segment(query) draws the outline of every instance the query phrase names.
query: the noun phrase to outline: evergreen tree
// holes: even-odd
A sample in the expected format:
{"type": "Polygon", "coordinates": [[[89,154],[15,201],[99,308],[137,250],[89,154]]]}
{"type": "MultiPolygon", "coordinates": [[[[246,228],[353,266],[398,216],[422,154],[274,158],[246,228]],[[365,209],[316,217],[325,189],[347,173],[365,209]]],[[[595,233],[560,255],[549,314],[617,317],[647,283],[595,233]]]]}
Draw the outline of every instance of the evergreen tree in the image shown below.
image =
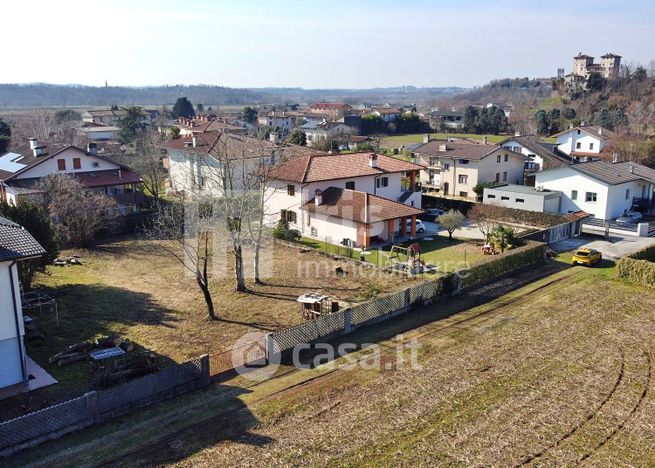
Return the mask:
{"type": "Polygon", "coordinates": [[[191,118],[195,116],[195,112],[192,103],[185,97],[181,97],[177,99],[177,100],[172,110],[172,117],[176,119],[180,117],[191,118]]]}
{"type": "Polygon", "coordinates": [[[0,155],[5,153],[8,149],[10,143],[11,137],[11,129],[9,125],[0,118],[0,155]]]}

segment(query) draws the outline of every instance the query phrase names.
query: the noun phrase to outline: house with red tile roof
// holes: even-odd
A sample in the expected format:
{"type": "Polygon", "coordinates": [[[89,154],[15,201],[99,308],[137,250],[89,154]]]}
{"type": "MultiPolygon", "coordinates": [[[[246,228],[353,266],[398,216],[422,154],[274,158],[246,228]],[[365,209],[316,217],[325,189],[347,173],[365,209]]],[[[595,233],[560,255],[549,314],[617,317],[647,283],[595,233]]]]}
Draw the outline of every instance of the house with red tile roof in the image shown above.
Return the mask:
{"type": "Polygon", "coordinates": [[[122,214],[138,211],[140,206],[145,202],[145,197],[141,190],[141,177],[127,166],[117,163],[98,152],[96,143],[88,143],[86,150],[72,145],[40,142],[35,138],[30,138],[29,143],[0,156],[0,200],[12,204],[18,203],[20,195],[28,195],[36,192],[35,187],[42,178],[51,174],[68,174],[93,191],[105,193],[115,199],[122,214]]]}
{"type": "Polygon", "coordinates": [[[273,225],[285,217],[292,229],[297,229],[302,235],[330,243],[365,248],[377,243],[391,243],[396,236],[416,235],[416,218],[421,212],[421,195],[416,183],[422,166],[399,159],[373,153],[354,153],[339,155],[307,155],[271,167],[268,174],[270,180],[267,185],[266,196],[266,209],[269,224],[273,225]]]}

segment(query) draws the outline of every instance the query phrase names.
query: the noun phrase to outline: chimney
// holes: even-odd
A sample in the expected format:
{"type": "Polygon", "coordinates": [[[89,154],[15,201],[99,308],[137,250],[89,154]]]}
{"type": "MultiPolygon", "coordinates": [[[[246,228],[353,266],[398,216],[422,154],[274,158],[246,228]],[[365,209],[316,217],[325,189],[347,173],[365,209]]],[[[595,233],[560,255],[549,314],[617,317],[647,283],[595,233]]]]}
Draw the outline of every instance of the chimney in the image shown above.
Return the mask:
{"type": "Polygon", "coordinates": [[[629,167],[629,172],[632,174],[634,174],[634,167],[635,166],[631,165],[629,167]]]}
{"type": "Polygon", "coordinates": [[[33,150],[38,147],[38,143],[37,138],[29,138],[30,149],[33,150]]]}
{"type": "Polygon", "coordinates": [[[315,206],[319,206],[322,205],[323,202],[322,197],[322,191],[319,189],[318,188],[315,192],[315,196],[314,200],[315,202],[315,206]]]}
{"type": "Polygon", "coordinates": [[[194,134],[192,137],[192,145],[194,148],[197,147],[198,143],[198,140],[196,135],[194,134]]]}
{"type": "Polygon", "coordinates": [[[447,145],[445,144],[440,144],[438,150],[441,152],[446,152],[447,150],[447,145]]]}
{"type": "Polygon", "coordinates": [[[521,136],[521,132],[518,130],[516,130],[514,134],[515,137],[517,137],[521,136]]]}
{"type": "Polygon", "coordinates": [[[94,155],[96,155],[98,154],[97,143],[89,142],[87,145],[87,153],[94,155]]]}
{"type": "Polygon", "coordinates": [[[372,168],[377,168],[377,161],[378,155],[374,153],[371,153],[369,156],[369,166],[372,168]]]}
{"type": "Polygon", "coordinates": [[[613,153],[612,158],[612,163],[616,163],[619,162],[619,157],[618,153],[613,153]]]}
{"type": "Polygon", "coordinates": [[[483,136],[483,144],[486,145],[488,144],[488,138],[485,134],[485,136],[483,136]]]}
{"type": "Polygon", "coordinates": [[[603,128],[599,126],[598,130],[598,134],[601,135],[603,134],[603,128]]]}
{"type": "Polygon", "coordinates": [[[423,143],[425,144],[429,143],[430,139],[430,134],[428,133],[429,134],[424,134],[423,137],[423,143]]]}
{"type": "Polygon", "coordinates": [[[122,179],[122,171],[119,167],[118,172],[118,178],[121,179],[122,179]]]}

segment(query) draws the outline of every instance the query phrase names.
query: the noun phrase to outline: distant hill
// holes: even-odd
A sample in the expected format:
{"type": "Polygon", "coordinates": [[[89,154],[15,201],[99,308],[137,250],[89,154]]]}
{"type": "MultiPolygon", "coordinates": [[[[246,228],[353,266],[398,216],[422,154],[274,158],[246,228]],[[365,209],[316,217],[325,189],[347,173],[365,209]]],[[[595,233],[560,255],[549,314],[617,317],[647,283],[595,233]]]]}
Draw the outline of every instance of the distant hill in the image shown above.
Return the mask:
{"type": "Polygon", "coordinates": [[[436,98],[453,95],[462,92],[464,88],[453,87],[431,88],[420,88],[409,86],[385,88],[359,89],[248,88],[234,88],[206,85],[196,85],[184,86],[180,85],[141,87],[97,87],[78,85],[57,85],[42,83],[30,84],[0,84],[0,107],[68,107],[89,106],[89,107],[134,104],[150,106],[172,105],[178,97],[186,96],[194,103],[202,103],[206,105],[234,105],[280,103],[304,103],[324,100],[345,102],[354,104],[365,102],[420,103],[436,98]]]}

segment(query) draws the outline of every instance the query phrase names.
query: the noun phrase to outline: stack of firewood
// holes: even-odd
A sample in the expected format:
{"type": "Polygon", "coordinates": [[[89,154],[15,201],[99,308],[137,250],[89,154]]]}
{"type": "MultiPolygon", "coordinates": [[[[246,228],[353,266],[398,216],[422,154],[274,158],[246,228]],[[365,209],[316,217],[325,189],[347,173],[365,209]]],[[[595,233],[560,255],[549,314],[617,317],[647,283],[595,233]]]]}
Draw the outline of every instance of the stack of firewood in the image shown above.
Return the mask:
{"type": "Polygon", "coordinates": [[[117,346],[128,352],[134,351],[134,346],[132,342],[126,339],[119,337],[104,336],[94,341],[81,342],[70,346],[64,351],[60,352],[49,358],[49,362],[53,364],[57,363],[58,366],[62,366],[76,362],[86,360],[89,358],[90,353],[101,349],[105,349],[117,346]]]}
{"type": "Polygon", "coordinates": [[[92,382],[92,387],[96,389],[106,389],[123,382],[155,372],[159,369],[155,354],[148,352],[142,353],[134,353],[130,355],[123,355],[120,358],[93,362],[91,368],[93,375],[92,382]]]}

